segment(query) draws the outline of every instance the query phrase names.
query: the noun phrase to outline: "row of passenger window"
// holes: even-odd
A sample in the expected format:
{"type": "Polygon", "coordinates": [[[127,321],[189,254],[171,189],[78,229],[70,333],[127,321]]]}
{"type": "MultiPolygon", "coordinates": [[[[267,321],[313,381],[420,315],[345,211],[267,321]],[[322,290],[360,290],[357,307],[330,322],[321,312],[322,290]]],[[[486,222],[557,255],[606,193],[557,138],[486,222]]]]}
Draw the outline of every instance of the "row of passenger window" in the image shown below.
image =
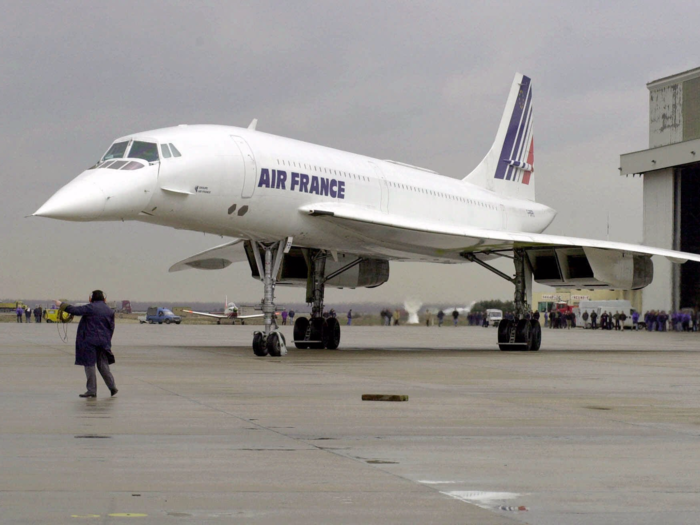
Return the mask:
{"type": "Polygon", "coordinates": [[[359,180],[370,181],[369,177],[353,173],[335,169],[321,167],[303,163],[281,159],[277,159],[278,165],[282,166],[298,168],[299,169],[304,169],[311,172],[322,173],[359,180]]]}
{"type": "Polygon", "coordinates": [[[497,209],[497,206],[483,202],[435,191],[404,184],[388,181],[389,186],[395,187],[401,189],[412,191],[456,201],[462,202],[492,209],[497,209]]]}
{"type": "MultiPolygon", "coordinates": [[[[388,184],[394,187],[426,194],[479,206],[491,209],[497,209],[497,206],[483,202],[435,191],[394,182],[389,181],[388,184]]],[[[359,180],[370,181],[369,177],[365,176],[333,169],[299,163],[282,159],[277,159],[278,164],[282,166],[291,167],[324,173],[332,175],[342,176],[359,180]]]]}

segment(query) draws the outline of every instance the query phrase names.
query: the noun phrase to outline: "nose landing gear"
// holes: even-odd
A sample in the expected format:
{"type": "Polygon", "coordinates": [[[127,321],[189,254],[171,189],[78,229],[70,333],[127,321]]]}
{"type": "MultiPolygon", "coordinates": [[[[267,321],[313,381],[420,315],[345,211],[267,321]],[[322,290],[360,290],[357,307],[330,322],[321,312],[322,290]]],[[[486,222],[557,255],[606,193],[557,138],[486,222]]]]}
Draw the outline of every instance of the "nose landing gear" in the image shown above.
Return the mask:
{"type": "Polygon", "coordinates": [[[264,295],[261,307],[264,317],[264,332],[258,331],[254,332],[253,345],[253,351],[256,356],[281,356],[287,354],[286,342],[284,336],[280,331],[275,319],[274,290],[277,276],[284,253],[289,251],[291,247],[291,239],[287,239],[286,246],[284,241],[269,244],[263,243],[251,242],[256,262],[264,284],[264,295]],[[260,253],[261,248],[264,252],[264,264],[260,253]]]}

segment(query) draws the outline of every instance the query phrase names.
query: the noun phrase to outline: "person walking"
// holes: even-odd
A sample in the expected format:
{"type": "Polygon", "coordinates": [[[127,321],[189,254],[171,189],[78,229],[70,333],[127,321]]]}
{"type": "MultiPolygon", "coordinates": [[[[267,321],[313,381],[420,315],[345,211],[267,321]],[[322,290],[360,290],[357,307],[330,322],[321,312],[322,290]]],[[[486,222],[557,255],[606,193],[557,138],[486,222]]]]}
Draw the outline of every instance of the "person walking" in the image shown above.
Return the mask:
{"type": "Polygon", "coordinates": [[[352,323],[352,309],[349,309],[347,315],[347,324],[349,327],[352,323]]]}
{"type": "Polygon", "coordinates": [[[17,306],[16,311],[17,320],[16,321],[17,323],[21,323],[23,322],[23,318],[24,310],[21,306],[17,306]]]}
{"type": "Polygon", "coordinates": [[[287,325],[288,313],[285,307],[281,313],[282,321],[282,325],[287,325]]]}
{"type": "Polygon", "coordinates": [[[442,311],[444,310],[439,310],[438,314],[437,312],[438,326],[440,327],[442,326],[445,315],[446,314],[442,311]]]}
{"type": "Polygon", "coordinates": [[[288,313],[289,324],[294,324],[295,311],[292,309],[290,309],[290,311],[288,313]]]}
{"type": "Polygon", "coordinates": [[[452,313],[454,325],[455,327],[458,325],[459,311],[458,313],[457,309],[454,309],[452,313]]]}
{"type": "Polygon", "coordinates": [[[394,326],[399,326],[400,318],[400,312],[398,308],[394,311],[393,316],[394,326]]]}
{"type": "Polygon", "coordinates": [[[115,316],[111,308],[105,302],[106,298],[102,290],[95,290],[90,294],[89,304],[82,306],[75,306],[56,300],[55,304],[70,314],[81,316],[76,335],[76,352],[75,365],[84,367],[87,380],[87,392],[78,396],[84,398],[95,398],[97,394],[97,387],[95,367],[97,367],[112,396],[116,395],[118,391],[109,366],[115,362],[111,347],[111,341],[115,326],[115,316]]]}

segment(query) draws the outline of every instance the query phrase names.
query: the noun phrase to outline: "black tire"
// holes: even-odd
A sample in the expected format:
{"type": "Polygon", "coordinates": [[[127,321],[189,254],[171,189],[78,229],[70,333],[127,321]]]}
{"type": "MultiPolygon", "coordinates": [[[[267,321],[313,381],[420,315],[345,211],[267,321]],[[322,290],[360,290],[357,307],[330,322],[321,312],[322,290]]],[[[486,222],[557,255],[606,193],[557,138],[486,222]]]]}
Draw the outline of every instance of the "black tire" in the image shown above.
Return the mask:
{"type": "Polygon", "coordinates": [[[310,336],[311,341],[319,341],[321,342],[310,343],[308,348],[317,349],[323,349],[325,345],[325,340],[324,335],[326,331],[326,320],[321,317],[317,317],[310,320],[311,327],[310,336]]]}
{"type": "Polygon", "coordinates": [[[326,325],[323,333],[324,339],[324,345],[326,349],[333,350],[337,349],[339,345],[341,333],[340,324],[336,318],[329,318],[326,323],[326,325]]]}
{"type": "Polygon", "coordinates": [[[532,320],[530,329],[531,339],[530,350],[534,351],[538,351],[540,349],[542,338],[542,330],[540,324],[537,320],[532,320]]]}
{"type": "Polygon", "coordinates": [[[531,327],[530,320],[525,319],[517,320],[516,330],[515,341],[518,345],[517,349],[522,350],[530,350],[532,342],[531,331],[531,327]]]}
{"type": "Polygon", "coordinates": [[[295,342],[296,348],[301,349],[309,349],[309,343],[300,342],[305,338],[307,329],[309,324],[309,319],[304,317],[300,317],[296,319],[294,324],[293,335],[295,342]]]}
{"type": "Polygon", "coordinates": [[[263,357],[268,355],[268,351],[266,346],[262,332],[255,332],[252,346],[253,346],[254,353],[256,356],[263,357]]]}
{"type": "Polygon", "coordinates": [[[270,356],[277,357],[281,356],[281,347],[280,334],[276,333],[272,333],[268,338],[266,343],[267,351],[270,356]]]}
{"type": "Polygon", "coordinates": [[[165,324],[169,325],[171,322],[171,320],[170,319],[166,319],[165,322],[165,324]]]}
{"type": "Polygon", "coordinates": [[[181,324],[181,321],[175,321],[176,326],[177,325],[181,324]]]}
{"type": "Polygon", "coordinates": [[[508,319],[503,319],[499,322],[497,330],[498,330],[497,334],[499,346],[501,344],[508,343],[510,338],[510,329],[512,325],[511,321],[508,319]]]}

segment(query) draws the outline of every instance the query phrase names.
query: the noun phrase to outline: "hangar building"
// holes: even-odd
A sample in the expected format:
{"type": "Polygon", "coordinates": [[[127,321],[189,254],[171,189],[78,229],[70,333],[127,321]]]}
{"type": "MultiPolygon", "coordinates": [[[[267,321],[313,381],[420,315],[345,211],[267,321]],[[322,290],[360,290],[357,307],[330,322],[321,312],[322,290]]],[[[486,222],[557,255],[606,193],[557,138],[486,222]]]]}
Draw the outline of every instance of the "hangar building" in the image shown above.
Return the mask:
{"type": "MultiPolygon", "coordinates": [[[[650,93],[649,128],[649,149],[621,155],[621,174],[643,174],[643,242],[648,245],[700,254],[700,68],[691,70],[653,81],[647,84],[650,93]]],[[[676,310],[680,308],[700,306],[700,263],[688,262],[682,265],[675,265],[663,258],[654,257],[654,280],[643,292],[643,309],[676,310]]]]}

